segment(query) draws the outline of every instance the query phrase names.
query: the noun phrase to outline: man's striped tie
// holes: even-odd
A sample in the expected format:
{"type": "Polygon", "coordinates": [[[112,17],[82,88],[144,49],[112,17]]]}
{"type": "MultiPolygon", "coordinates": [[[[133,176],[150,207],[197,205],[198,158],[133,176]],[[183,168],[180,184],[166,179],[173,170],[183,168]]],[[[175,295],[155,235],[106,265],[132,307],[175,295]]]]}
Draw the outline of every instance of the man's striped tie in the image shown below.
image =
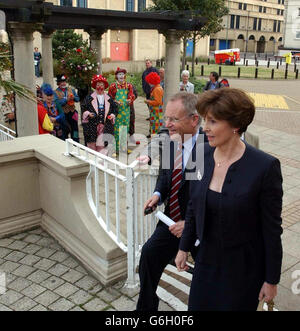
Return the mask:
{"type": "Polygon", "coordinates": [[[182,179],[182,144],[178,144],[178,148],[176,153],[175,155],[174,168],[172,173],[172,177],[171,190],[169,203],[170,209],[170,218],[175,222],[179,221],[181,218],[179,202],[178,197],[178,193],[182,179]]]}

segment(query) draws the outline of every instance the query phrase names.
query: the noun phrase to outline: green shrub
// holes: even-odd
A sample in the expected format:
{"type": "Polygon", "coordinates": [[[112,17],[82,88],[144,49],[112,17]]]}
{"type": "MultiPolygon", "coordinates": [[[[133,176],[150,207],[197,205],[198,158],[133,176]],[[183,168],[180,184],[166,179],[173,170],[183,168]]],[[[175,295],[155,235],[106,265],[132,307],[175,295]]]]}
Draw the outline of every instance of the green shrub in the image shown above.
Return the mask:
{"type": "Polygon", "coordinates": [[[201,80],[194,78],[196,77],[190,77],[189,81],[194,84],[194,93],[197,94],[202,93],[204,87],[206,83],[206,80],[202,79],[199,79],[201,80]]]}

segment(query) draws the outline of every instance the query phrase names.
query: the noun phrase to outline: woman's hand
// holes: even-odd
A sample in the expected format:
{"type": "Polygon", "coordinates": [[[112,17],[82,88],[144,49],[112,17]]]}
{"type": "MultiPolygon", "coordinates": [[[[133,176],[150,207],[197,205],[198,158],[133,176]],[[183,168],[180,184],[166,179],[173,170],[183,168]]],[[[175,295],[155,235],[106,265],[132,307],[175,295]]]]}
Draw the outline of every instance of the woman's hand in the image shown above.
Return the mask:
{"type": "Polygon", "coordinates": [[[179,272],[183,271],[187,271],[189,268],[187,264],[186,263],[188,255],[188,253],[181,250],[179,250],[176,257],[175,262],[177,268],[179,272]]]}
{"type": "Polygon", "coordinates": [[[277,293],[277,285],[273,285],[266,282],[265,282],[262,287],[259,296],[259,301],[263,301],[262,300],[267,303],[268,303],[276,297],[277,293]]]}

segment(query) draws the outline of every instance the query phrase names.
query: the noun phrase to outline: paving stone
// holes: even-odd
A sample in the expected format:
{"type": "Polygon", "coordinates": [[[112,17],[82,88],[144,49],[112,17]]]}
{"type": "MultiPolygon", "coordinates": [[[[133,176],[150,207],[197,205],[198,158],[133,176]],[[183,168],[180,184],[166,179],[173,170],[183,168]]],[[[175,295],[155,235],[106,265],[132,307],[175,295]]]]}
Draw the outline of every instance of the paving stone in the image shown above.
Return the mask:
{"type": "Polygon", "coordinates": [[[28,276],[33,273],[36,269],[32,267],[25,265],[21,265],[20,267],[13,271],[12,272],[14,275],[26,278],[28,276]]]}
{"type": "Polygon", "coordinates": [[[33,255],[42,248],[40,247],[42,246],[39,246],[34,244],[30,244],[23,249],[22,250],[23,253],[31,254],[33,255]]]}
{"type": "Polygon", "coordinates": [[[9,307],[10,306],[17,301],[23,297],[23,295],[13,290],[9,290],[5,293],[1,295],[0,296],[0,303],[1,303],[9,307]]]}
{"type": "Polygon", "coordinates": [[[24,233],[20,233],[10,237],[10,239],[18,240],[22,240],[24,238],[29,234],[25,232],[24,233]]]}
{"type": "Polygon", "coordinates": [[[132,311],[136,309],[136,303],[133,301],[124,296],[122,296],[116,300],[112,302],[111,303],[110,305],[118,311],[132,311]]]}
{"type": "Polygon", "coordinates": [[[66,283],[62,285],[61,286],[54,290],[54,292],[61,296],[65,297],[66,298],[78,291],[78,288],[75,286],[69,283],[66,283]]]}
{"type": "Polygon", "coordinates": [[[53,261],[52,261],[48,259],[43,258],[43,259],[39,261],[39,262],[34,265],[34,267],[42,270],[46,271],[52,267],[57,262],[53,261]]]}
{"type": "Polygon", "coordinates": [[[75,283],[75,285],[82,289],[86,290],[87,291],[91,289],[99,283],[99,281],[94,278],[93,278],[90,276],[84,276],[82,279],[75,283]]]}
{"type": "Polygon", "coordinates": [[[1,248],[0,251],[0,258],[3,258],[8,255],[12,252],[13,252],[12,250],[5,248],[1,248]]]}
{"type": "Polygon", "coordinates": [[[34,307],[37,306],[37,303],[31,299],[26,297],[23,298],[19,300],[10,307],[15,311],[28,311],[34,307]]]}
{"type": "Polygon", "coordinates": [[[32,274],[28,277],[28,279],[38,284],[39,284],[43,281],[50,277],[51,275],[49,273],[42,270],[38,270],[32,274]]]}
{"type": "Polygon", "coordinates": [[[10,273],[18,268],[21,265],[18,263],[13,262],[9,261],[7,261],[0,266],[0,270],[3,272],[10,273]]]}
{"type": "Polygon", "coordinates": [[[7,247],[15,241],[12,239],[6,238],[4,239],[0,239],[0,247],[5,247],[5,248],[7,247]]]}
{"type": "Polygon", "coordinates": [[[13,310],[9,308],[4,305],[0,304],[0,312],[8,311],[12,311],[13,310]]]}
{"type": "Polygon", "coordinates": [[[33,283],[25,278],[17,278],[9,284],[8,283],[7,287],[14,290],[18,292],[20,292],[24,289],[26,288],[32,284],[33,283]]]}
{"type": "Polygon", "coordinates": [[[70,268],[75,268],[79,265],[77,261],[71,257],[68,258],[61,263],[70,268]]]}
{"type": "Polygon", "coordinates": [[[70,311],[83,311],[85,310],[77,306],[73,307],[75,308],[70,309],[70,311]]]}
{"type": "Polygon", "coordinates": [[[22,241],[16,240],[15,241],[11,243],[8,247],[9,248],[13,250],[18,250],[23,251],[23,249],[29,244],[22,241]]]}
{"type": "Polygon", "coordinates": [[[42,236],[48,238],[50,238],[50,235],[45,231],[43,231],[39,234],[42,236]]]}
{"type": "MultiPolygon", "coordinates": [[[[8,272],[6,274],[5,272],[6,280],[6,284],[8,285],[12,282],[17,279],[17,276],[14,275],[8,272]]],[[[0,268],[0,273],[1,271],[1,266],[0,268]]]]}
{"type": "Polygon", "coordinates": [[[48,270],[48,272],[58,277],[59,277],[66,273],[69,269],[69,268],[63,265],[59,264],[56,265],[48,270]]]}
{"type": "Polygon", "coordinates": [[[79,264],[79,266],[75,268],[75,270],[85,275],[88,275],[88,272],[85,270],[87,269],[85,269],[81,266],[79,264]]]}
{"type": "Polygon", "coordinates": [[[48,247],[49,249],[49,246],[55,242],[54,239],[53,239],[49,237],[49,238],[44,237],[42,238],[38,241],[37,240],[36,244],[39,245],[43,247],[48,247]]]}
{"type": "Polygon", "coordinates": [[[104,301],[108,303],[110,303],[120,297],[122,295],[119,292],[112,288],[106,288],[96,295],[104,301]]]}
{"type": "Polygon", "coordinates": [[[84,275],[75,270],[69,270],[68,272],[64,274],[61,278],[62,278],[67,281],[73,284],[79,280],[84,277],[84,275]]]}
{"type": "Polygon", "coordinates": [[[42,248],[41,250],[35,253],[35,255],[36,255],[43,258],[48,258],[56,252],[56,250],[48,248],[42,248]]]}
{"type": "Polygon", "coordinates": [[[280,311],[299,311],[300,303],[300,294],[296,295],[292,293],[292,291],[280,285],[279,284],[277,288],[278,290],[277,295],[274,301],[275,305],[275,309],[276,308],[280,311]]]}
{"type": "Polygon", "coordinates": [[[24,237],[23,241],[29,243],[34,244],[41,239],[41,236],[34,234],[29,234],[25,239],[24,237]]]}
{"type": "Polygon", "coordinates": [[[98,298],[96,298],[90,301],[86,304],[82,308],[88,311],[100,311],[104,310],[107,306],[107,303],[104,302],[98,298]]]}
{"type": "Polygon", "coordinates": [[[60,263],[67,259],[69,256],[70,255],[64,252],[57,252],[51,256],[50,259],[60,263]]]}
{"type": "Polygon", "coordinates": [[[17,262],[22,259],[25,255],[24,253],[16,251],[12,251],[11,253],[4,257],[4,259],[9,261],[16,262],[17,262]]]}
{"type": "Polygon", "coordinates": [[[40,235],[44,232],[42,228],[39,227],[39,228],[31,230],[31,231],[28,232],[31,234],[33,234],[40,235]]]}
{"type": "Polygon", "coordinates": [[[50,244],[49,247],[51,249],[53,249],[59,251],[63,251],[62,245],[61,247],[58,243],[54,242],[50,244]]]}
{"type": "Polygon", "coordinates": [[[48,309],[43,306],[39,304],[39,305],[36,306],[29,311],[48,311],[48,309]]]}
{"type": "Polygon", "coordinates": [[[124,287],[124,286],[120,289],[121,293],[122,293],[126,295],[131,298],[132,298],[137,295],[140,291],[140,287],[138,285],[137,287],[132,289],[130,288],[124,287]]]}
{"type": "Polygon", "coordinates": [[[93,295],[97,295],[96,294],[103,290],[103,288],[102,284],[98,283],[97,285],[92,288],[93,289],[88,290],[88,294],[89,293],[93,295]]]}
{"type": "Polygon", "coordinates": [[[62,298],[57,301],[49,306],[48,308],[53,311],[68,311],[72,308],[74,307],[74,303],[64,298],[62,298]]]}
{"type": "Polygon", "coordinates": [[[32,266],[40,260],[41,258],[34,255],[26,255],[23,259],[19,261],[19,263],[24,264],[30,266],[32,266]]]}
{"type": "Polygon", "coordinates": [[[33,299],[47,290],[43,287],[37,284],[32,284],[32,285],[23,290],[21,293],[30,298],[33,299]]]}
{"type": "Polygon", "coordinates": [[[78,291],[70,296],[68,299],[75,303],[74,304],[78,305],[82,305],[84,304],[92,298],[92,294],[91,296],[88,292],[81,290],[78,291]]]}
{"type": "Polygon", "coordinates": [[[59,296],[56,294],[48,290],[47,291],[41,294],[35,298],[35,301],[46,307],[47,307],[59,299],[59,296]]]}
{"type": "Polygon", "coordinates": [[[65,283],[65,281],[55,276],[51,276],[51,277],[41,283],[40,285],[50,290],[53,290],[65,283]]]}

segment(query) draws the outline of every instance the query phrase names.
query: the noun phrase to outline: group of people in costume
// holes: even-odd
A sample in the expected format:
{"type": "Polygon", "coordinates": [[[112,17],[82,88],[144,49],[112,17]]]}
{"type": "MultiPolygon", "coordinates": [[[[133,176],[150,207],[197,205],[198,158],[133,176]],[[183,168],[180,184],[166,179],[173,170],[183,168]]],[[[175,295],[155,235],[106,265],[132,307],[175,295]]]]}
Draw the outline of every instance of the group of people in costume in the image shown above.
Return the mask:
{"type": "MultiPolygon", "coordinates": [[[[94,150],[108,155],[107,145],[115,146],[114,151],[117,155],[120,151],[132,152],[128,148],[128,144],[137,145],[141,142],[135,140],[134,135],[135,113],[134,106],[134,102],[137,97],[137,92],[134,86],[126,80],[127,69],[118,68],[115,72],[115,81],[110,86],[105,77],[99,74],[93,76],[91,84],[93,91],[81,101],[75,90],[71,88],[67,85],[67,77],[64,75],[57,75],[57,82],[58,88],[54,91],[49,84],[43,84],[38,91],[39,100],[38,104],[39,134],[49,133],[63,140],[70,136],[74,141],[79,142],[78,113],[75,107],[75,103],[80,101],[81,113],[81,120],[83,131],[85,145],[94,150]],[[115,142],[111,141],[113,136],[115,142]],[[129,133],[129,141],[127,138],[129,133]]],[[[155,72],[150,72],[145,78],[146,82],[149,86],[150,93],[145,100],[150,112],[150,135],[158,133],[163,123],[163,90],[160,84],[160,76],[155,72]]]]}

